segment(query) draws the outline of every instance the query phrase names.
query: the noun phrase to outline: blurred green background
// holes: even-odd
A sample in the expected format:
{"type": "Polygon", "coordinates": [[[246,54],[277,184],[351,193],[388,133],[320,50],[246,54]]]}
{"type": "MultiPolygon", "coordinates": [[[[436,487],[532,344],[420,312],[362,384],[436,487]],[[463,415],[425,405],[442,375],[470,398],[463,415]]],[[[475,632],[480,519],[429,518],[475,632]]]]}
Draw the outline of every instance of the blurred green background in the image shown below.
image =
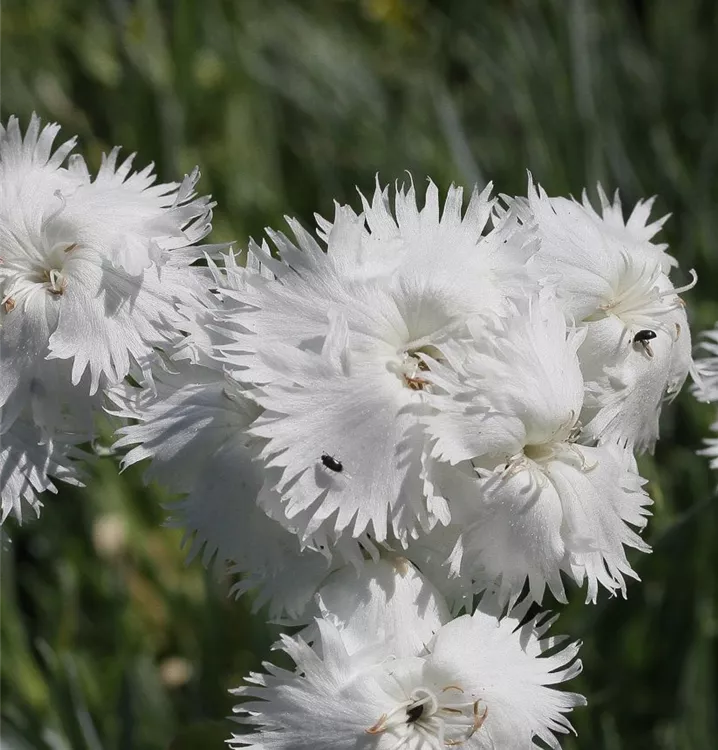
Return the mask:
{"type": "MultiPolygon", "coordinates": [[[[2,119],[15,112],[26,122],[33,110],[81,136],[81,148],[96,165],[101,153],[117,143],[140,153],[140,163],[155,159],[162,179],[170,180],[200,164],[203,190],[218,199],[213,239],[245,241],[290,213],[310,225],[314,210],[330,216],[333,200],[357,202],[354,185],[371,192],[377,171],[387,182],[411,170],[419,185],[428,174],[441,185],[494,181],[501,192],[524,192],[527,167],[550,193],[575,193],[600,179],[609,192],[618,186],[628,207],[638,198],[658,193],[657,215],[673,212],[664,234],[681,263],[680,282],[694,266],[701,283],[686,296],[696,333],[718,319],[718,65],[718,4],[713,0],[303,0],[4,0],[2,7],[2,119]]],[[[93,750],[221,748],[230,731],[228,689],[267,657],[274,633],[196,562],[185,568],[179,533],[162,528],[164,496],[141,488],[139,471],[118,476],[110,459],[100,459],[89,487],[49,497],[40,521],[8,529],[13,540],[2,554],[2,747],[93,750]]],[[[579,737],[563,742],[565,748],[617,750],[718,748],[718,594],[718,528],[713,475],[696,452],[714,413],[685,392],[666,413],[657,454],[640,462],[656,507],[647,534],[655,554],[632,556],[644,584],[630,586],[628,601],[602,599],[597,607],[574,602],[561,618],[560,631],[583,639],[584,674],[574,685],[589,697],[590,707],[574,714],[579,737]]]]}

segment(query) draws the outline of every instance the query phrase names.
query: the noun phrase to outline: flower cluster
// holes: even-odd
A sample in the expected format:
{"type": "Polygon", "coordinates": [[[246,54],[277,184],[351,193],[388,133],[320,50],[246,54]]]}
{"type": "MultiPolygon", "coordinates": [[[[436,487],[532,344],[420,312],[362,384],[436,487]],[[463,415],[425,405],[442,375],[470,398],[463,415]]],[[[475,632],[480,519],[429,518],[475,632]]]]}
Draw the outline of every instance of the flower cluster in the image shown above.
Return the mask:
{"type": "Polygon", "coordinates": [[[626,596],[627,578],[637,578],[626,550],[649,550],[641,536],[651,504],[633,456],[654,446],[662,403],[677,394],[692,368],[690,331],[680,294],[693,285],[674,286],[676,262],[654,238],[664,220],[650,221],[651,201],[640,202],[626,220],[617,195],[611,202],[599,187],[599,211],[589,201],[550,197],[530,179],[526,197],[492,197],[491,186],[465,200],[461,188],[451,187],[444,201],[431,181],[421,202],[412,183],[361,196],[362,212],[337,204],[332,221],[318,216],[314,233],[288,218],[289,234],[268,230],[268,239],[241,252],[197,244],[208,232],[212,203],[193,194],[198,172],[178,184],[153,185],[151,168],[131,174],[131,158],[118,166],[115,150],[93,178],[81,157],[69,157],[73,141],[51,152],[57,128],[33,121],[24,137],[14,119],[0,135],[0,239],[3,513],[20,513],[22,499],[34,506],[53,478],[79,482],[80,446],[94,437],[94,417],[103,407],[122,422],[115,445],[126,466],[149,458],[147,475],[180,494],[170,522],[184,528],[191,553],[239,573],[236,594],[251,590],[272,619],[304,629],[280,645],[297,665],[294,673],[270,666],[238,691],[240,720],[256,731],[234,736],[232,745],[278,750],[346,748],[428,750],[460,745],[470,748],[531,748],[536,740],[556,749],[556,735],[571,730],[566,714],[584,699],[553,687],[580,672],[576,644],[558,648],[561,639],[543,637],[553,619],[535,612],[548,590],[561,603],[579,586],[590,603],[604,590],[626,596]]]}
{"type": "Polygon", "coordinates": [[[41,129],[38,117],[33,117],[23,137],[16,117],[0,130],[0,412],[2,496],[2,515],[22,517],[24,503],[39,511],[38,492],[55,489],[51,479],[80,482],[77,446],[93,440],[105,390],[123,381],[130,373],[142,381],[149,377],[161,351],[181,339],[182,316],[177,309],[181,305],[190,310],[205,309],[208,289],[199,269],[190,267],[203,253],[194,245],[210,230],[211,202],[194,194],[198,171],[180,183],[156,184],[152,166],[132,173],[133,156],[118,164],[119,148],[106,157],[96,175],[92,175],[81,155],[70,156],[75,138],[52,150],[59,128],[51,124],[41,129]]]}

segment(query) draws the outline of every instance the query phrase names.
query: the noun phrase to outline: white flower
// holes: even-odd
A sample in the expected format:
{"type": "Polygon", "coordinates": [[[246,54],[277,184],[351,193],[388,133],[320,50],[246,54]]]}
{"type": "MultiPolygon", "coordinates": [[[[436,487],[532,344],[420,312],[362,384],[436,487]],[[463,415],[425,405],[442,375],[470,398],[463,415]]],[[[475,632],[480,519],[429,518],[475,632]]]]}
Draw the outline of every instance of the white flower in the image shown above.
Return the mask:
{"type": "Polygon", "coordinates": [[[617,443],[641,451],[652,448],[658,434],[658,420],[662,401],[678,392],[692,367],[690,330],[679,294],[692,286],[695,281],[676,290],[666,274],[675,261],[663,252],[665,245],[654,245],[648,241],[662,225],[663,220],[646,225],[651,202],[639,204],[624,226],[619,200],[611,206],[600,189],[604,218],[599,217],[584,197],[584,205],[564,198],[550,198],[530,181],[528,200],[518,199],[511,206],[522,218],[530,235],[538,237],[540,248],[528,263],[537,280],[555,285],[564,308],[576,324],[586,328],[586,338],[579,352],[579,359],[592,397],[582,417],[585,438],[617,443]]]}
{"type": "Polygon", "coordinates": [[[451,463],[469,462],[480,476],[472,483],[447,480],[444,491],[451,505],[452,521],[463,527],[450,558],[454,573],[467,583],[497,580],[502,598],[516,600],[527,580],[531,597],[540,602],[547,584],[556,598],[565,601],[561,571],[588,585],[587,600],[595,601],[599,584],[625,593],[624,575],[635,576],[625,556],[624,546],[648,549],[627,524],[643,528],[649,497],[640,489],[643,482],[616,448],[578,446],[583,386],[577,353],[584,333],[568,329],[561,310],[546,294],[520,305],[515,315],[473,327],[474,340],[444,346],[447,365],[432,362],[427,376],[446,393],[430,396],[438,414],[427,419],[428,428],[435,440],[434,455],[451,463]]]}
{"type": "Polygon", "coordinates": [[[691,337],[684,307],[678,306],[662,313],[649,322],[630,325],[612,315],[585,324],[587,335],[579,354],[587,385],[587,395],[581,417],[584,422],[583,437],[587,440],[594,439],[601,443],[615,443],[639,452],[653,449],[659,433],[659,419],[663,402],[675,398],[693,367],[691,337]]]}
{"type": "MultiPolygon", "coordinates": [[[[441,594],[406,558],[392,556],[378,561],[366,560],[358,566],[345,566],[331,574],[322,585],[316,596],[319,612],[322,618],[336,627],[349,654],[361,651],[368,643],[377,640],[386,643],[393,656],[411,656],[422,654],[439,628],[450,620],[449,610],[441,594]]],[[[310,626],[301,634],[308,643],[316,639],[316,628],[310,626]]]]}
{"type": "Polygon", "coordinates": [[[0,340],[3,356],[0,372],[0,405],[6,406],[3,423],[11,422],[31,397],[45,392],[46,410],[66,415],[83,410],[82,398],[123,379],[134,366],[146,372],[156,356],[155,348],[166,347],[180,337],[177,302],[198,309],[205,303],[208,282],[201,270],[190,266],[202,253],[191,245],[205,235],[209,228],[210,206],[206,198],[195,198],[192,190],[199,176],[196,171],[181,184],[155,185],[151,167],[131,175],[131,157],[117,167],[117,149],[105,160],[97,176],[92,180],[81,157],[74,156],[68,170],[61,166],[73,142],[51,153],[57,126],[50,125],[39,131],[39,121],[34,117],[23,140],[15,118],[0,133],[0,340]],[[57,375],[78,387],[68,401],[58,398],[57,375]],[[66,372],[48,366],[46,360],[66,360],[66,372]]]}
{"type": "Polygon", "coordinates": [[[255,398],[266,410],[252,425],[250,433],[267,441],[262,453],[269,467],[283,468],[272,515],[285,514],[289,524],[298,525],[303,541],[321,533],[336,536],[346,529],[356,537],[369,530],[376,540],[383,541],[390,527],[401,540],[416,532],[418,524],[427,529],[447,514],[442,500],[425,497],[428,490],[422,478],[425,457],[423,431],[418,419],[424,409],[421,395],[404,385],[402,379],[369,361],[356,363],[347,350],[347,326],[342,319],[330,328],[322,354],[274,345],[272,368],[283,376],[286,384],[264,385],[255,398]]]}
{"type": "Polygon", "coordinates": [[[250,431],[267,442],[262,454],[268,465],[282,470],[276,488],[282,502],[271,515],[285,515],[305,541],[320,533],[332,538],[347,529],[354,537],[366,532],[382,542],[390,532],[403,541],[449,519],[444,501],[433,496],[425,482],[424,432],[418,418],[425,410],[419,350],[431,350],[460,329],[478,311],[504,308],[507,299],[529,283],[522,265],[531,253],[521,237],[516,241],[516,218],[509,214],[497,228],[484,235],[492,204],[487,193],[474,194],[463,217],[460,190],[451,188],[441,217],[437,189],[430,183],[424,208],[419,211],[413,189],[396,191],[395,219],[388,206],[388,192],[377,192],[361,217],[346,207],[338,207],[334,223],[320,222],[326,250],[295,222],[290,222],[298,247],[281,234],[272,234],[282,261],[272,259],[268,247],[250,249],[263,263],[247,271],[236,269],[243,281],[223,293],[241,306],[224,317],[234,344],[222,348],[235,379],[260,385],[257,401],[266,409],[250,431]],[[269,268],[277,278],[270,278],[262,268],[269,268]]]}
{"type": "Polygon", "coordinates": [[[233,692],[250,700],[235,707],[242,721],[259,728],[255,734],[232,736],[232,747],[253,747],[268,750],[441,750],[447,746],[460,745],[468,750],[531,750],[537,739],[553,748],[559,747],[555,734],[572,731],[565,714],[586,701],[577,694],[562,692],[552,687],[579,674],[578,644],[569,645],[547,657],[544,652],[555,647],[563,639],[542,637],[553,620],[539,617],[520,624],[526,613],[525,607],[503,618],[489,607],[448,623],[439,630],[426,655],[387,659],[384,644],[349,654],[339,630],[324,620],[318,620],[321,656],[299,639],[283,638],[283,648],[298,665],[294,673],[265,664],[270,674],[252,674],[248,685],[233,692]]]}
{"type": "Polygon", "coordinates": [[[475,191],[462,216],[462,188],[450,188],[441,216],[437,187],[430,182],[423,209],[417,207],[414,186],[396,188],[394,217],[389,205],[388,190],[376,190],[371,205],[363,198],[365,213],[358,215],[348,206],[337,206],[333,224],[318,217],[320,243],[295,220],[287,219],[297,244],[280,232],[269,232],[281,259],[273,259],[268,246],[251,243],[246,269],[234,268],[233,273],[243,278],[229,294],[242,304],[244,336],[235,336],[237,344],[226,349],[245,355],[229,362],[245,368],[253,365],[253,353],[263,344],[270,348],[278,342],[316,351],[323,340],[330,311],[339,309],[347,319],[353,339],[391,350],[400,359],[415,346],[427,345],[433,337],[455,327],[478,311],[501,310],[507,296],[522,292],[529,282],[524,266],[533,249],[526,245],[513,214],[509,213],[494,231],[484,234],[493,207],[488,188],[481,194],[475,191]]]}
{"type": "Polygon", "coordinates": [[[645,552],[650,549],[630,527],[644,528],[650,499],[642,489],[643,480],[626,465],[618,449],[611,446],[593,448],[575,445],[553,444],[541,449],[524,449],[523,458],[514,459],[507,469],[498,468],[477,487],[477,505],[468,516],[474,519],[462,529],[451,559],[452,567],[461,580],[497,580],[502,598],[516,599],[528,579],[530,597],[541,603],[546,585],[559,601],[567,601],[560,573],[566,573],[580,585],[587,583],[586,602],[596,602],[599,584],[612,592],[626,593],[625,576],[638,578],[626,557],[625,547],[632,547],[645,552]]]}
{"type": "Polygon", "coordinates": [[[84,455],[69,443],[56,441],[45,438],[37,427],[27,418],[20,415],[0,438],[0,496],[2,504],[2,523],[11,514],[19,521],[25,520],[28,509],[39,515],[42,502],[38,496],[45,491],[58,492],[52,479],[58,479],[70,484],[82,486],[84,477],[76,460],[84,455]]]}

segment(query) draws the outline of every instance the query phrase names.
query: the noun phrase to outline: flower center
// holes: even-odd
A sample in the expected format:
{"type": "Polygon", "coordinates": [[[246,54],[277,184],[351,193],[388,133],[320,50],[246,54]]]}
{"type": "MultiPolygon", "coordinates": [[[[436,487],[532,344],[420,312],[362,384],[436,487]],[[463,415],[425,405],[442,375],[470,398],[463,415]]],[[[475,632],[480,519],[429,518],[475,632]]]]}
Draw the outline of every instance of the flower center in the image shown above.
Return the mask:
{"type": "Polygon", "coordinates": [[[683,301],[678,295],[693,288],[697,280],[694,269],[690,271],[691,282],[679,288],[661,289],[661,279],[663,275],[659,266],[650,269],[647,263],[641,263],[627,255],[623,259],[623,270],[612,299],[598,309],[596,313],[586,318],[586,322],[596,321],[612,314],[628,324],[640,325],[648,321],[652,321],[664,314],[683,305],[683,301]]]}
{"type": "Polygon", "coordinates": [[[478,700],[465,700],[463,689],[456,685],[450,685],[443,688],[438,694],[425,687],[419,687],[413,690],[406,701],[400,703],[387,713],[383,714],[373,726],[365,730],[367,734],[375,735],[387,732],[397,737],[397,741],[390,750],[397,750],[409,743],[412,738],[418,735],[425,740],[435,740],[434,747],[449,747],[461,745],[470,739],[482,726],[488,713],[488,706],[480,712],[478,700]]]}
{"type": "Polygon", "coordinates": [[[17,303],[30,298],[37,292],[44,291],[54,296],[59,296],[63,294],[67,285],[67,278],[62,271],[68,254],[76,248],[76,243],[58,242],[44,254],[36,252],[10,260],[4,260],[0,266],[0,285],[2,289],[2,299],[0,303],[7,314],[16,307],[17,303]]]}
{"type": "Polygon", "coordinates": [[[424,390],[429,384],[427,380],[422,376],[422,373],[428,371],[428,366],[419,358],[415,352],[407,352],[403,354],[401,363],[399,367],[399,373],[407,387],[412,390],[419,391],[424,390]]]}
{"type": "Polygon", "coordinates": [[[414,391],[421,391],[430,389],[431,383],[423,374],[429,371],[428,365],[421,359],[420,354],[426,354],[437,360],[441,360],[442,356],[439,350],[429,344],[418,347],[411,346],[397,352],[397,359],[392,361],[388,365],[388,369],[401,379],[406,387],[414,391]]]}

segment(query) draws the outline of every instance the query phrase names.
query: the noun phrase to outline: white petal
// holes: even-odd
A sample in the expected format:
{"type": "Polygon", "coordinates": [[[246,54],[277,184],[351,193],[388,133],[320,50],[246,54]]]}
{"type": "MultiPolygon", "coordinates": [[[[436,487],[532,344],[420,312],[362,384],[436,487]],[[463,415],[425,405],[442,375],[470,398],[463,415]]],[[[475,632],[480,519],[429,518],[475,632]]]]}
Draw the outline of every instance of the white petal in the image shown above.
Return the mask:
{"type": "Polygon", "coordinates": [[[477,748],[510,748],[517,750],[532,750],[535,746],[533,741],[536,736],[555,749],[559,745],[554,734],[573,731],[565,715],[575,707],[586,704],[582,696],[557,690],[551,686],[575,676],[581,669],[581,662],[574,661],[578,648],[577,644],[569,646],[549,657],[540,655],[553,639],[540,640],[544,615],[519,625],[521,618],[510,615],[499,619],[492,613],[483,612],[481,605],[473,616],[465,615],[444,626],[437,635],[425,671],[449,675],[464,689],[466,697],[479,699],[479,711],[487,711],[482,725],[472,737],[470,746],[477,748]]]}
{"type": "Polygon", "coordinates": [[[431,402],[439,412],[426,420],[430,432],[435,439],[434,454],[453,463],[489,455],[506,461],[526,444],[537,444],[554,439],[560,433],[569,434],[578,417],[583,399],[583,381],[576,352],[583,336],[569,331],[562,310],[545,294],[519,305],[512,315],[482,324],[472,320],[473,339],[441,346],[449,366],[443,367],[430,363],[431,372],[426,376],[448,394],[432,396],[431,402]]]}
{"type": "Polygon", "coordinates": [[[586,325],[588,335],[579,353],[587,383],[587,399],[581,418],[585,426],[582,435],[587,440],[617,443],[640,452],[652,448],[658,437],[659,418],[662,404],[666,397],[674,397],[682,386],[692,366],[690,331],[684,310],[681,306],[655,319],[649,328],[628,327],[614,315],[586,325]],[[644,344],[634,342],[634,337],[647,329],[655,336],[644,344]]]}
{"type": "Polygon", "coordinates": [[[71,458],[82,458],[83,454],[68,444],[44,439],[39,429],[26,419],[17,418],[0,442],[0,496],[2,500],[2,522],[12,513],[20,522],[26,518],[28,508],[39,514],[42,503],[38,496],[45,491],[56,492],[56,488],[52,480],[56,478],[72,485],[82,485],[84,474],[71,458]]]}
{"type": "Polygon", "coordinates": [[[481,575],[498,582],[502,599],[515,600],[528,579],[530,596],[540,603],[546,584],[559,601],[566,600],[560,573],[568,574],[578,583],[587,582],[587,600],[595,602],[600,584],[612,592],[626,592],[625,576],[637,578],[626,558],[625,546],[648,552],[648,547],[630,527],[643,528],[650,499],[642,489],[643,480],[634,472],[620,450],[614,447],[592,448],[574,445],[556,445],[544,459],[525,459],[507,470],[496,472],[477,487],[477,503],[472,512],[475,522],[463,530],[460,569],[463,576],[481,575]]]}
{"type": "MultiPolygon", "coordinates": [[[[338,628],[349,655],[359,651],[379,640],[386,644],[387,651],[397,657],[422,655],[437,630],[450,619],[448,608],[438,591],[407,559],[398,557],[390,560],[367,561],[358,569],[346,567],[332,574],[318,591],[317,599],[321,616],[338,628]]],[[[314,640],[308,632],[303,635],[306,640],[314,640]]]]}

